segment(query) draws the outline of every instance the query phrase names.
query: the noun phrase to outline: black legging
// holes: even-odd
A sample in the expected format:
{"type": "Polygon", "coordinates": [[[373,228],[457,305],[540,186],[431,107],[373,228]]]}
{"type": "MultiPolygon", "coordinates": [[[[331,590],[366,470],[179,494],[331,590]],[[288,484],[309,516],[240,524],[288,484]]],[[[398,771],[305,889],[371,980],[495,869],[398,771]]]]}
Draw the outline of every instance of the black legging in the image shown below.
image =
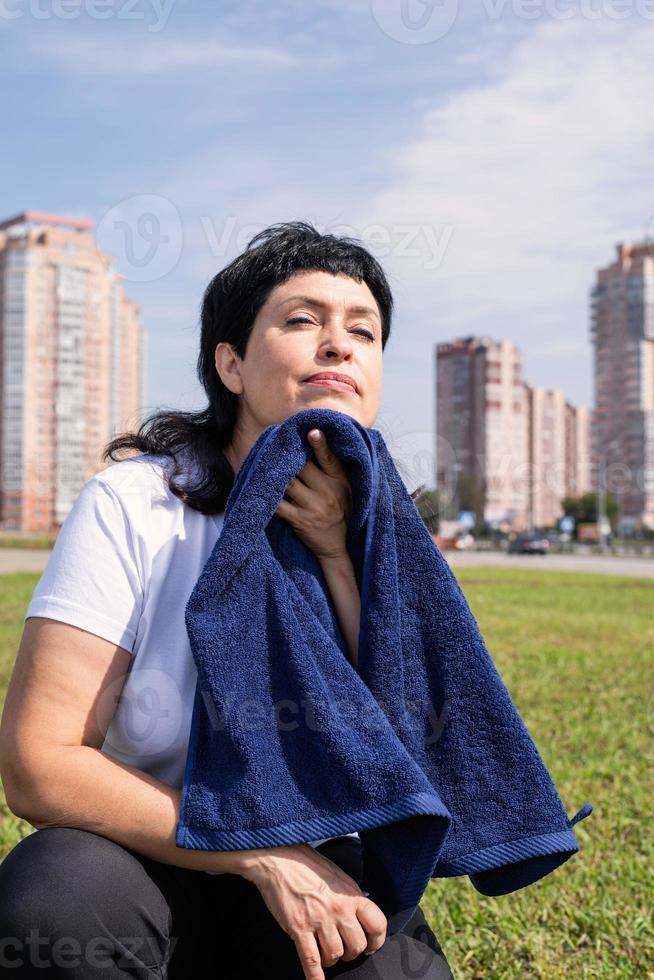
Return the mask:
{"type": "MultiPolygon", "coordinates": [[[[304,974],[293,940],[282,930],[253,883],[236,874],[212,875],[151,860],[100,835],[70,827],[44,828],[21,839],[0,865],[0,973],[19,978],[56,977],[87,980],[123,978],[196,978],[223,980],[256,980],[273,977],[303,980],[304,974]]],[[[327,979],[349,974],[361,980],[446,980],[453,977],[444,955],[420,908],[405,928],[388,939],[377,952],[322,968],[327,979]]],[[[362,853],[359,839],[342,837],[319,845],[319,850],[361,884],[362,853]]]]}

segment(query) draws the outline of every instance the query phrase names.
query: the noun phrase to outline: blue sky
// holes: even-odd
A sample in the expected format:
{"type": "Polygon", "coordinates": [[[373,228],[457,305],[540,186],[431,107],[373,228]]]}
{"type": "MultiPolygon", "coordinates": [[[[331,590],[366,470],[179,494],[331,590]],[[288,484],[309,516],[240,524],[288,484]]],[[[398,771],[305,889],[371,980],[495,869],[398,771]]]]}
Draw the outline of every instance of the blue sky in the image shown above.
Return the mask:
{"type": "Polygon", "coordinates": [[[98,243],[113,254],[129,295],[140,303],[148,338],[147,412],[157,406],[199,407],[204,402],[195,375],[201,293],[212,275],[239,253],[253,233],[273,222],[299,218],[361,238],[383,263],[397,302],[392,336],[384,356],[384,394],[377,422],[398,455],[408,458],[404,473],[413,485],[432,473],[434,448],[434,343],[471,333],[512,340],[523,352],[525,378],[546,388],[559,387],[573,403],[593,405],[588,293],[597,267],[613,261],[617,241],[639,241],[654,233],[652,164],[654,145],[654,3],[647,0],[469,0],[368,0],[191,3],[180,0],[0,0],[0,55],[5,151],[0,156],[0,216],[30,209],[86,216],[96,221],[98,243]]]}

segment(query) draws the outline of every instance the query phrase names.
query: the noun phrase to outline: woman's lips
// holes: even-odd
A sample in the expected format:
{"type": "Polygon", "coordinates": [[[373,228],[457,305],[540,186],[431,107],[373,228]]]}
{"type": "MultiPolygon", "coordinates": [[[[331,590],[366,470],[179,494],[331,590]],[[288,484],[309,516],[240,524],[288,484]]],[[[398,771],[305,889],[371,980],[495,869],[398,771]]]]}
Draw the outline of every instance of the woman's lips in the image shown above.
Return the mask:
{"type": "Polygon", "coordinates": [[[304,382],[307,384],[321,386],[339,390],[347,391],[351,393],[356,393],[353,386],[345,382],[341,382],[330,379],[314,379],[304,382]]]}

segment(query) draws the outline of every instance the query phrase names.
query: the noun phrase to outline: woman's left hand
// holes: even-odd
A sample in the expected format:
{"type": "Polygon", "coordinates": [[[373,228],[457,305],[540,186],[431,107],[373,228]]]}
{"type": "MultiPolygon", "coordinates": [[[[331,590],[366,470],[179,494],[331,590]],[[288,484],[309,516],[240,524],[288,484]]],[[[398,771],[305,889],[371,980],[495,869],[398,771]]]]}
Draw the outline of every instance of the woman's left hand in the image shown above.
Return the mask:
{"type": "Polygon", "coordinates": [[[318,464],[310,460],[287,485],[285,495],[291,496],[291,500],[281,500],[275,512],[290,523],[298,536],[314,553],[319,560],[339,558],[347,556],[346,541],[347,521],[351,513],[352,493],[348,476],[341,462],[328,447],[325,435],[321,430],[310,430],[320,432],[317,441],[309,435],[318,464]]]}

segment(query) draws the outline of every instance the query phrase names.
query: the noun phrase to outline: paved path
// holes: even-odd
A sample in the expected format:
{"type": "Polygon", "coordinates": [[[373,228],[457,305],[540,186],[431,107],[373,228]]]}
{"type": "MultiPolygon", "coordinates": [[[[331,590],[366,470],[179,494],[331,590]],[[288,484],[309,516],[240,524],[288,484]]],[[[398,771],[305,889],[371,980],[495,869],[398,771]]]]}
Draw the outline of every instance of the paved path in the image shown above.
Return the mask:
{"type": "Polygon", "coordinates": [[[448,551],[442,552],[452,568],[471,566],[493,566],[509,568],[598,573],[606,573],[614,575],[635,576],[654,578],[654,559],[623,556],[606,556],[594,555],[590,556],[557,554],[539,555],[510,555],[500,552],[448,551]]]}
{"type": "MultiPolygon", "coordinates": [[[[509,568],[554,570],[559,571],[579,571],[654,578],[654,558],[644,558],[613,556],[547,555],[508,555],[501,552],[447,551],[442,552],[453,568],[460,566],[495,566],[509,568]]],[[[33,549],[8,549],[0,548],[0,574],[19,570],[42,571],[51,552],[47,550],[33,549]]]]}
{"type": "Polygon", "coordinates": [[[16,571],[42,571],[51,552],[51,549],[24,549],[0,548],[0,574],[16,571]]]}

